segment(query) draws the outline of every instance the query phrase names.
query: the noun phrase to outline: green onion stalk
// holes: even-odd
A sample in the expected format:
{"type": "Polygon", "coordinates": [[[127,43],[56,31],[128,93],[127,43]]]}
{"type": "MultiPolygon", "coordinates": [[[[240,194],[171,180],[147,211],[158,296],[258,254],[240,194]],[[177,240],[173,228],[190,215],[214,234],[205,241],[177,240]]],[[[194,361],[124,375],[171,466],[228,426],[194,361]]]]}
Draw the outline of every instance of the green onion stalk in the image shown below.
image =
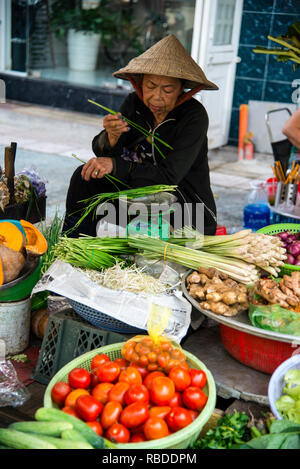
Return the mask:
{"type": "Polygon", "coordinates": [[[241,283],[248,284],[253,283],[260,278],[260,271],[258,267],[245,261],[228,257],[222,255],[209,253],[183,246],[163,241],[157,238],[153,238],[145,236],[129,237],[129,245],[134,248],[139,250],[144,257],[152,259],[161,259],[176,263],[192,269],[196,270],[200,267],[208,268],[213,267],[241,283]]]}
{"type": "Polygon", "coordinates": [[[98,270],[105,269],[113,266],[117,263],[124,263],[124,259],[119,256],[135,254],[136,250],[128,245],[128,238],[102,238],[98,237],[84,236],[77,238],[69,238],[64,235],[59,240],[55,248],[55,257],[74,266],[98,270]]]}
{"type": "Polygon", "coordinates": [[[95,214],[98,206],[111,201],[119,199],[130,199],[128,200],[144,197],[162,192],[172,192],[176,190],[177,186],[175,185],[154,185],[150,186],[147,186],[115,192],[97,194],[89,198],[79,201],[87,205],[82,216],[77,222],[74,227],[74,229],[78,227],[87,216],[93,211],[95,216],[95,214]]]}
{"type": "MultiPolygon", "coordinates": [[[[165,157],[163,153],[155,142],[155,140],[156,140],[169,149],[173,150],[173,147],[168,144],[168,143],[161,139],[157,136],[138,124],[132,121],[126,117],[122,115],[122,117],[129,125],[137,130],[151,140],[151,142],[164,159],[165,159],[165,157]]],[[[116,115],[119,113],[115,111],[96,102],[92,100],[88,99],[88,103],[89,102],[105,110],[111,114],[116,115]]]]}

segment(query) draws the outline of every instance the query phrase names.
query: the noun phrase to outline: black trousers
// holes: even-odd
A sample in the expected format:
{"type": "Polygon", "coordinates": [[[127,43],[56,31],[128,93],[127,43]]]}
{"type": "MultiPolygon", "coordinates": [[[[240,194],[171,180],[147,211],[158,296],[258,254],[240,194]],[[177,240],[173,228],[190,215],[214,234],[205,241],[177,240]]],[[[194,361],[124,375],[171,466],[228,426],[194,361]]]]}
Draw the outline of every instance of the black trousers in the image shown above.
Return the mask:
{"type": "MultiPolygon", "coordinates": [[[[85,199],[88,199],[98,194],[113,192],[117,190],[116,186],[107,178],[93,179],[87,182],[82,178],[81,173],[83,165],[75,170],[71,178],[67,194],[66,203],[66,214],[62,231],[70,237],[77,237],[81,234],[96,236],[97,223],[103,215],[97,216],[94,212],[89,213],[81,223],[80,225],[74,228],[84,213],[88,203],[81,202],[85,199]]],[[[204,224],[204,234],[215,235],[216,227],[216,222],[209,216],[205,215],[204,224]]],[[[121,210],[125,210],[117,202],[115,205],[116,224],[126,227],[127,213],[120,216],[121,210]]],[[[178,201],[181,205],[189,201],[188,197],[181,191],[176,194],[178,201]]],[[[195,211],[195,206],[192,210],[192,223],[194,226],[195,211]]],[[[173,225],[171,215],[170,225],[173,225]]],[[[118,190],[124,190],[123,186],[118,190]]]]}

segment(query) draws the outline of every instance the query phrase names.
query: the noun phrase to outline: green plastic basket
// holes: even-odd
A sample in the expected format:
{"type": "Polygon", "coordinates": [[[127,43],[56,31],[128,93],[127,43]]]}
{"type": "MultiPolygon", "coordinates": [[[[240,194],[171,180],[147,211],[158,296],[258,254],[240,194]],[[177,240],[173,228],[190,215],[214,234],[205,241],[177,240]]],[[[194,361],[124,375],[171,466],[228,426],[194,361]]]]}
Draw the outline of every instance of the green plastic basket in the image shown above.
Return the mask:
{"type": "MultiPolygon", "coordinates": [[[[258,233],[262,233],[272,235],[283,232],[288,230],[289,231],[294,234],[299,232],[300,230],[300,224],[286,223],[281,223],[283,224],[279,224],[269,225],[258,230],[257,231],[258,233]]],[[[285,274],[289,275],[294,271],[298,271],[300,270],[300,266],[296,266],[289,264],[284,264],[284,266],[282,266],[280,271],[280,275],[284,275],[285,274]]]]}
{"type": "MultiPolygon", "coordinates": [[[[184,351],[188,363],[191,367],[205,371],[207,378],[207,383],[203,390],[209,396],[205,407],[197,418],[189,425],[185,428],[167,437],[156,440],[152,440],[139,443],[135,443],[117,444],[118,449],[187,449],[196,441],[203,427],[207,422],[215,409],[216,401],[216,386],[212,375],[205,365],[193,355],[184,351]]],[[[121,358],[121,349],[125,343],[115,343],[86,353],[68,363],[54,376],[47,386],[44,396],[44,406],[48,408],[57,407],[53,402],[51,398],[51,390],[55,383],[61,381],[67,381],[69,372],[76,367],[82,367],[90,371],[92,358],[99,353],[106,354],[113,360],[117,358],[121,358]]]]}

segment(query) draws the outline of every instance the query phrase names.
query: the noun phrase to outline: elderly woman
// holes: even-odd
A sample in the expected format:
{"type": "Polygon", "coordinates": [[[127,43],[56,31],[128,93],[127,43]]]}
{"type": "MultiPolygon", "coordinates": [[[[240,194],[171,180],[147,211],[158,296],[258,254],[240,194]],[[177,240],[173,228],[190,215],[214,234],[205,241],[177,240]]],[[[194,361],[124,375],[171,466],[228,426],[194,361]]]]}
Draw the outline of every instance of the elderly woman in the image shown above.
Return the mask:
{"type": "MultiPolygon", "coordinates": [[[[192,96],[203,89],[211,90],[219,88],[208,80],[201,69],[191,57],[174,35],[169,35],[157,43],[141,55],[131,60],[127,66],[114,73],[116,77],[129,80],[136,91],[129,94],[122,104],[118,115],[106,115],[103,120],[104,130],[94,137],[92,147],[96,157],[92,158],[84,165],[78,168],[72,176],[67,198],[64,230],[70,229],[80,217],[78,210],[82,205],[79,201],[100,193],[111,192],[116,190],[108,179],[103,177],[110,174],[132,188],[160,184],[177,185],[176,197],[180,204],[188,203],[192,209],[190,219],[184,223],[196,228],[197,205],[204,207],[204,234],[215,234],[217,224],[216,219],[216,208],[210,184],[207,150],[208,117],[204,106],[192,96]],[[122,116],[143,127],[170,145],[172,149],[166,148],[157,141],[163,155],[152,145],[148,138],[134,128],[130,128],[122,116]]],[[[95,220],[89,215],[72,235],[80,233],[96,235],[95,220]]]]}

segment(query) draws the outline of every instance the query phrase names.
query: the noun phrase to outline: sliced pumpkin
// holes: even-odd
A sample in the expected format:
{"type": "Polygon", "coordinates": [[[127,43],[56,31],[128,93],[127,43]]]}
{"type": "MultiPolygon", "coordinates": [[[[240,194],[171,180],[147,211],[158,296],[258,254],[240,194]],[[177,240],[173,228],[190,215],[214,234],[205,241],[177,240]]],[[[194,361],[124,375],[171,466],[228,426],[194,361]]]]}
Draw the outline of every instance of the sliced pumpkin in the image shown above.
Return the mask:
{"type": "Polygon", "coordinates": [[[15,224],[8,221],[0,222],[0,245],[10,248],[18,252],[24,248],[25,244],[25,239],[23,234],[20,230],[15,224]]]}
{"type": "Polygon", "coordinates": [[[19,275],[25,263],[25,258],[22,253],[8,247],[0,245],[0,286],[9,282],[16,279],[19,275]]]}
{"type": "Polygon", "coordinates": [[[31,223],[25,220],[20,220],[21,226],[23,227],[26,236],[25,247],[28,252],[33,254],[39,256],[43,255],[48,249],[48,245],[47,241],[41,232],[31,223]]]}

